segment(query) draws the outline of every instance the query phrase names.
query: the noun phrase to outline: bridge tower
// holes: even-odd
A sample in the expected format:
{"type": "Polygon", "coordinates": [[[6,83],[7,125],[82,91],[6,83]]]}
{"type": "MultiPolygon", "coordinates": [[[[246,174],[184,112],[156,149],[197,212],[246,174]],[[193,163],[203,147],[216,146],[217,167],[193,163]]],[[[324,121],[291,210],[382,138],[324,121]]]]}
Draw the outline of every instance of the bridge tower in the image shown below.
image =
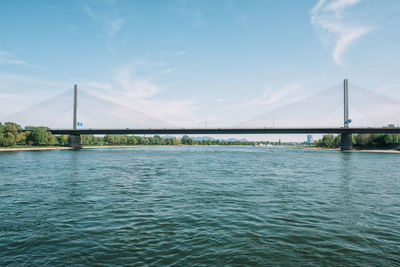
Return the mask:
{"type": "MultiPolygon", "coordinates": [[[[69,137],[69,146],[75,149],[77,149],[81,148],[81,138],[79,134],[71,134],[69,137]]],[[[77,128],[77,90],[77,86],[75,83],[74,88],[74,100],[73,119],[73,130],[76,130],[77,128]]]]}
{"type": "MultiPolygon", "coordinates": [[[[349,109],[348,102],[349,104],[348,97],[348,79],[345,79],[344,82],[344,128],[349,128],[349,123],[350,125],[351,121],[349,118],[349,109]]],[[[350,133],[342,133],[341,136],[341,151],[349,151],[353,150],[352,134],[350,133]]]]}

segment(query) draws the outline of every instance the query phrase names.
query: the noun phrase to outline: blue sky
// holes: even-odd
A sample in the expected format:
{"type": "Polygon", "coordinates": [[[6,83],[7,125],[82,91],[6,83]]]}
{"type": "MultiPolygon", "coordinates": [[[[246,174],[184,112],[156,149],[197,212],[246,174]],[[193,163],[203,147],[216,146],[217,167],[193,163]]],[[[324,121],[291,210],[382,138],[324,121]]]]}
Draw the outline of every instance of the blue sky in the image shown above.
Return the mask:
{"type": "Polygon", "coordinates": [[[0,4],[0,119],[73,87],[74,83],[96,95],[179,125],[194,127],[204,125],[205,117],[209,127],[218,126],[224,127],[240,122],[340,83],[345,78],[349,78],[354,83],[400,100],[400,77],[399,72],[400,52],[400,2],[396,0],[377,1],[373,0],[236,1],[232,0],[208,1],[120,1],[116,0],[92,1],[22,1],[2,0],[0,4]]]}

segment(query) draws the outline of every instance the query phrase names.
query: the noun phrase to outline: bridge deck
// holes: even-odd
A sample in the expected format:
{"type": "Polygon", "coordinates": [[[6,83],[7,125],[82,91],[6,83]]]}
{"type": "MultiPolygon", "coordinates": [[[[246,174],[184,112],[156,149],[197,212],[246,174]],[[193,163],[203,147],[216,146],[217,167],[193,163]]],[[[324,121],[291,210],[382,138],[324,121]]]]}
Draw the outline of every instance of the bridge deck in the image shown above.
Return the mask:
{"type": "Polygon", "coordinates": [[[49,131],[53,134],[68,134],[72,135],[85,134],[99,135],[112,134],[134,134],[138,135],[147,134],[155,135],[166,134],[175,134],[179,135],[186,134],[328,134],[357,133],[384,134],[382,133],[391,134],[400,133],[400,128],[185,128],[181,129],[75,129],[77,130],[69,129],[50,129],[49,131]]]}

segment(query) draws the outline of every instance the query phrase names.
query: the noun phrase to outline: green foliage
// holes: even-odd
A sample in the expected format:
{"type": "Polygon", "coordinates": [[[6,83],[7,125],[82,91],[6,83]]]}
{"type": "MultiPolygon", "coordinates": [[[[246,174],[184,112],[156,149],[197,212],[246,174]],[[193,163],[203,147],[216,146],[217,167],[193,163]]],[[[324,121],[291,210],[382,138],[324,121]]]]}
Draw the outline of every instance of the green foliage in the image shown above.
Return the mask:
{"type": "Polygon", "coordinates": [[[181,140],[181,144],[184,145],[191,145],[195,144],[195,140],[194,140],[186,135],[184,135],[181,140]]]}
{"type": "Polygon", "coordinates": [[[3,126],[0,122],[0,146],[13,146],[23,139],[24,135],[22,133],[22,128],[18,124],[10,122],[6,122],[3,126]]]}
{"type": "MultiPolygon", "coordinates": [[[[106,135],[103,137],[96,137],[93,135],[81,135],[81,144],[84,145],[181,145],[179,144],[188,145],[252,145],[252,142],[231,141],[219,140],[204,140],[198,141],[186,135],[180,139],[174,137],[164,138],[157,135],[151,137],[147,137],[122,135],[106,135]]],[[[34,145],[39,146],[54,145],[69,146],[69,135],[54,136],[50,133],[48,128],[44,127],[36,127],[30,126],[25,127],[25,132],[22,132],[22,128],[17,124],[9,122],[4,124],[0,123],[0,146],[13,146],[17,144],[30,146],[34,145]]]]}
{"type": "MultiPolygon", "coordinates": [[[[354,147],[359,148],[394,148],[399,146],[400,138],[400,134],[353,134],[352,139],[353,137],[353,143],[354,147]]],[[[329,148],[340,147],[340,134],[335,137],[329,135],[324,135],[322,139],[315,142],[315,146],[329,148]]]]}
{"type": "Polygon", "coordinates": [[[134,136],[128,136],[127,141],[128,145],[137,145],[138,143],[138,141],[136,137],[134,136]]]}
{"type": "Polygon", "coordinates": [[[66,146],[69,144],[69,135],[63,135],[55,137],[57,138],[57,142],[59,145],[66,146]]]}
{"type": "Polygon", "coordinates": [[[341,143],[341,135],[337,135],[336,137],[335,135],[334,142],[333,146],[336,147],[334,148],[340,147],[341,143]]]}
{"type": "Polygon", "coordinates": [[[335,143],[335,137],[331,134],[326,134],[328,135],[324,135],[322,139],[318,142],[318,146],[328,148],[334,148],[337,141],[337,139],[335,143]]]}
{"type": "Polygon", "coordinates": [[[103,141],[102,143],[103,139],[102,138],[98,138],[93,135],[81,135],[81,144],[84,145],[102,145],[103,141]]]}
{"type": "Polygon", "coordinates": [[[0,146],[3,146],[3,144],[5,140],[5,127],[0,121],[0,146]]]}
{"type": "Polygon", "coordinates": [[[55,136],[50,133],[46,127],[31,127],[29,132],[27,132],[26,138],[27,144],[32,145],[44,146],[49,145],[53,145],[58,143],[58,141],[55,136]]]}
{"type": "Polygon", "coordinates": [[[355,141],[356,145],[363,147],[366,146],[371,143],[372,139],[373,139],[371,134],[359,134],[355,135],[355,141]]]}

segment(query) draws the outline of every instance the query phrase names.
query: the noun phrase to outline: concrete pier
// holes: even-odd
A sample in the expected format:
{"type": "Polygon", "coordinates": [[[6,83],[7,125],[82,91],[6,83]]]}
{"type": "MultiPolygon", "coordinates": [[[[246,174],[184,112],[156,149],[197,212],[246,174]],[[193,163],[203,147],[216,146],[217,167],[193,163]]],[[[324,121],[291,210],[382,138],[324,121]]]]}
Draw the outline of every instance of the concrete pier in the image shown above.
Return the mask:
{"type": "Polygon", "coordinates": [[[81,147],[81,136],[79,135],[70,135],[69,138],[69,146],[75,149],[80,149],[81,147]]]}
{"type": "Polygon", "coordinates": [[[342,134],[341,135],[341,151],[346,152],[352,151],[353,149],[352,134],[344,133],[342,134]]]}
{"type": "MultiPolygon", "coordinates": [[[[348,89],[348,81],[346,78],[344,81],[344,128],[349,128],[349,125],[351,121],[349,118],[349,108],[348,89]]],[[[349,151],[353,150],[352,135],[351,133],[342,133],[341,136],[341,151],[349,151]]]]}
{"type": "MultiPolygon", "coordinates": [[[[69,137],[69,146],[75,149],[80,149],[81,147],[81,136],[78,134],[71,134],[69,137]]],[[[74,100],[73,119],[73,130],[76,130],[77,128],[77,96],[78,92],[77,91],[77,86],[75,83],[74,88],[74,100]]]]}

